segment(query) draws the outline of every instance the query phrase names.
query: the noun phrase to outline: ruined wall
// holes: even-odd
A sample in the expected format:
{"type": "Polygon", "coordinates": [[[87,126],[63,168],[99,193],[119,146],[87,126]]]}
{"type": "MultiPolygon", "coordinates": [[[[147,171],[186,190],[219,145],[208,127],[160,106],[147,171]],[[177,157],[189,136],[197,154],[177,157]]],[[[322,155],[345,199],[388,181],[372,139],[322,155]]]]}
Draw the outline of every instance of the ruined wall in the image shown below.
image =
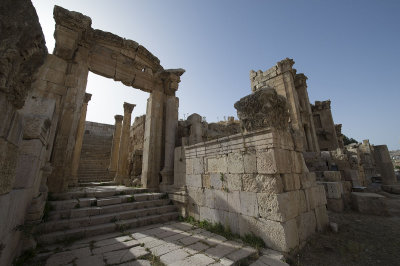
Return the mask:
{"type": "Polygon", "coordinates": [[[305,151],[319,151],[318,143],[312,121],[313,118],[310,115],[310,111],[307,104],[309,103],[306,81],[307,78],[302,74],[296,74],[296,69],[292,68],[294,61],[291,59],[287,58],[277,63],[275,67],[273,67],[263,72],[261,70],[257,71],[250,71],[251,90],[254,92],[262,88],[272,88],[276,90],[278,94],[286,98],[287,100],[290,114],[291,128],[295,131],[296,137],[300,139],[303,144],[305,151]]]}
{"type": "Polygon", "coordinates": [[[221,121],[214,123],[209,123],[203,120],[203,118],[198,114],[194,113],[185,120],[178,121],[178,125],[175,144],[176,143],[177,148],[179,146],[192,145],[200,142],[205,141],[211,140],[223,137],[236,134],[241,132],[240,126],[240,122],[232,117],[228,117],[228,121],[221,121]]]}
{"type": "Polygon", "coordinates": [[[110,163],[112,141],[112,137],[114,129],[114,125],[111,125],[86,121],[85,124],[85,130],[79,164],[78,173],[78,182],[93,182],[110,181],[115,177],[110,176],[107,169],[110,163]]]}
{"type": "Polygon", "coordinates": [[[228,227],[234,232],[243,235],[251,232],[263,238],[268,247],[286,252],[298,247],[313,233],[317,230],[322,230],[328,221],[325,204],[326,200],[324,187],[316,184],[315,175],[308,172],[303,161],[302,153],[294,150],[294,145],[290,135],[268,129],[225,137],[220,139],[185,147],[186,165],[186,182],[188,194],[188,215],[192,216],[199,220],[207,220],[211,222],[220,223],[228,227]]]}
{"type": "Polygon", "coordinates": [[[235,104],[243,133],[199,143],[185,147],[186,171],[186,183],[188,195],[187,214],[198,220],[207,220],[214,223],[220,223],[242,236],[251,232],[263,239],[268,247],[281,251],[288,252],[299,247],[317,230],[322,230],[328,222],[328,217],[326,211],[326,200],[324,187],[316,184],[315,174],[309,172],[304,161],[302,139],[293,138],[290,128],[286,98],[278,94],[273,88],[261,88],[252,94],[242,98],[235,104]]]}
{"type": "Polygon", "coordinates": [[[336,133],[336,128],[333,119],[331,111],[331,104],[330,100],[326,101],[316,101],[314,105],[312,105],[312,111],[314,124],[316,129],[316,133],[318,138],[318,143],[321,151],[328,151],[337,149],[339,146],[338,139],[336,133]]]}
{"type": "Polygon", "coordinates": [[[10,1],[6,0],[0,2],[0,140],[0,265],[10,265],[13,258],[20,253],[22,245],[21,241],[23,233],[15,229],[20,225],[24,224],[25,220],[33,221],[41,218],[42,208],[46,195],[46,186],[42,184],[42,176],[47,169],[44,165],[47,159],[46,147],[49,135],[48,131],[51,121],[54,102],[39,98],[32,88],[32,84],[35,80],[37,70],[43,63],[47,54],[44,38],[35,9],[30,1],[22,0],[16,0],[10,1]]]}

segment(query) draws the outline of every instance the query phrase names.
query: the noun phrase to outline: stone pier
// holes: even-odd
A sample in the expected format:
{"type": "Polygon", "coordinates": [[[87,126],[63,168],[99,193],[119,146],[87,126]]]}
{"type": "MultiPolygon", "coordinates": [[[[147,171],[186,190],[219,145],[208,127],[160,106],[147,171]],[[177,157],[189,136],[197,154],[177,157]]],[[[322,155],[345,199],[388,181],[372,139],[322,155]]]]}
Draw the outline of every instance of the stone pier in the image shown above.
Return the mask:
{"type": "Polygon", "coordinates": [[[122,126],[123,116],[121,115],[116,115],[114,116],[115,120],[115,125],[113,137],[113,141],[112,145],[110,163],[109,167],[109,171],[110,175],[115,175],[117,170],[118,165],[119,151],[119,147],[120,143],[122,126]]]}
{"type": "Polygon", "coordinates": [[[79,166],[80,156],[82,148],[83,139],[85,127],[85,123],[88,103],[91,99],[92,94],[86,93],[85,92],[85,96],[81,111],[81,115],[78,126],[76,138],[75,146],[73,154],[71,170],[71,179],[69,185],[73,186],[77,185],[78,181],[78,179],[77,175],[79,166]]]}
{"type": "Polygon", "coordinates": [[[119,145],[119,151],[118,162],[117,173],[115,179],[116,183],[122,184],[125,180],[129,178],[128,167],[129,142],[129,138],[131,119],[131,114],[135,106],[136,105],[124,102],[124,116],[122,128],[121,137],[119,145]]]}
{"type": "Polygon", "coordinates": [[[173,185],[174,181],[174,160],[175,138],[176,133],[178,118],[178,106],[179,104],[178,99],[174,96],[166,96],[166,114],[165,137],[165,146],[164,167],[161,173],[162,177],[162,181],[161,185],[165,186],[168,185],[173,185]]]}

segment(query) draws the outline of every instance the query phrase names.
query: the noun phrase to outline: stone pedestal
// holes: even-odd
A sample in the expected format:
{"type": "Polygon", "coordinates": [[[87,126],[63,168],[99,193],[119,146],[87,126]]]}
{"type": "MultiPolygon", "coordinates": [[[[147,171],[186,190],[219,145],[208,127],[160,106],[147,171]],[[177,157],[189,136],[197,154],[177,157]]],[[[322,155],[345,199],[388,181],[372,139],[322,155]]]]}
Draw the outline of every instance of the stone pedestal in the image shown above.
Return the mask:
{"type": "Polygon", "coordinates": [[[78,178],[77,173],[78,173],[79,163],[82,146],[85,127],[85,123],[88,103],[91,99],[92,94],[86,93],[85,92],[85,96],[81,111],[81,115],[78,126],[76,137],[75,147],[74,149],[71,168],[71,177],[69,185],[72,186],[76,186],[78,182],[78,178]]]}
{"type": "Polygon", "coordinates": [[[119,184],[125,183],[129,177],[128,168],[129,141],[129,137],[131,120],[131,114],[135,106],[134,104],[130,104],[125,102],[124,105],[124,117],[122,129],[121,138],[119,146],[119,151],[118,164],[117,173],[115,178],[115,182],[119,184]]]}
{"type": "Polygon", "coordinates": [[[178,104],[179,106],[178,99],[174,96],[167,96],[165,101],[166,107],[166,111],[165,134],[165,146],[164,167],[161,173],[162,177],[162,181],[161,185],[165,186],[174,184],[174,159],[175,139],[178,117],[178,104]]]}
{"type": "Polygon", "coordinates": [[[111,152],[110,164],[108,169],[110,174],[111,175],[115,175],[117,170],[118,164],[119,152],[119,148],[121,136],[122,126],[123,116],[121,115],[116,115],[114,116],[115,120],[115,126],[113,136],[113,140],[111,152]]]}

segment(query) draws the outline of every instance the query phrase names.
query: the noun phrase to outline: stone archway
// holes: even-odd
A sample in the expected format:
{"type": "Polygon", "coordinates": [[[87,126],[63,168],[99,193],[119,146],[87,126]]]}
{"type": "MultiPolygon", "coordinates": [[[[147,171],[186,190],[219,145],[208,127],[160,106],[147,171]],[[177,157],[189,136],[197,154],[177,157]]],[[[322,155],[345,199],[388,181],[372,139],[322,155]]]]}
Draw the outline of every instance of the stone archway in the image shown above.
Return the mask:
{"type": "MultiPolygon", "coordinates": [[[[60,87],[62,97],[57,107],[59,119],[56,131],[51,159],[54,169],[48,180],[50,190],[55,192],[65,190],[68,185],[68,180],[71,173],[72,156],[74,148],[78,125],[85,94],[87,79],[89,71],[99,75],[119,81],[126,85],[150,93],[147,105],[142,174],[142,185],[147,188],[158,189],[161,169],[165,177],[165,182],[170,182],[169,174],[173,171],[173,160],[169,160],[169,156],[173,156],[175,136],[175,126],[177,122],[177,110],[178,100],[175,95],[180,81],[180,76],[186,71],[182,69],[175,69],[165,70],[160,64],[160,60],[135,41],[125,39],[111,33],[91,28],[91,19],[77,12],[69,11],[55,5],[54,14],[56,25],[54,36],[56,43],[53,55],[49,55],[47,61],[45,75],[52,75],[53,83],[60,87]],[[50,72],[56,69],[57,73],[49,73],[50,72]]],[[[44,78],[47,87],[49,86],[48,81],[44,78]]]]}

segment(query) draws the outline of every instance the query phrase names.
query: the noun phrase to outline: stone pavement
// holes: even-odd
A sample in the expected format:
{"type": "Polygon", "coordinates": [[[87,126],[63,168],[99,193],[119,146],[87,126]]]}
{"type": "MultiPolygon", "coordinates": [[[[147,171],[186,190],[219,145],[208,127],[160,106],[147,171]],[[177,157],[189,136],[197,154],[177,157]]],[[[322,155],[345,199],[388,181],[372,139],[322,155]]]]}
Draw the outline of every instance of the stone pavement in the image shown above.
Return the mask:
{"type": "Polygon", "coordinates": [[[260,254],[255,249],[237,241],[228,240],[221,236],[193,226],[187,223],[174,221],[161,224],[156,224],[129,230],[123,233],[112,233],[79,240],[69,245],[65,243],[45,247],[35,258],[36,262],[44,262],[45,266],[68,265],[88,265],[92,266],[111,265],[162,265],[160,262],[166,265],[180,266],[189,265],[240,265],[241,261],[254,266],[265,265],[276,266],[289,264],[282,262],[283,257],[280,253],[267,249],[263,249],[260,254]]]}

